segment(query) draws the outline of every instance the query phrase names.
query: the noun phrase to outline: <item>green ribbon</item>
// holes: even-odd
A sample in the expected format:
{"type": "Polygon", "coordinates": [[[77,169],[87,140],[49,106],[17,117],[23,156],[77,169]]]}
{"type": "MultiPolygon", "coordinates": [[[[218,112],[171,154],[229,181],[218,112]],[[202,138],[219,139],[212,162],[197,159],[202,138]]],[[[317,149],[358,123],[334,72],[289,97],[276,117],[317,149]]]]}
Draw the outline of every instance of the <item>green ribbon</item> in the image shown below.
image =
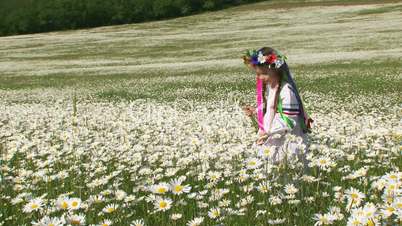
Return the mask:
{"type": "Polygon", "coordinates": [[[294,126],[294,125],[293,121],[288,118],[288,117],[283,114],[282,103],[282,101],[280,97],[277,99],[279,99],[278,102],[278,110],[280,114],[280,116],[286,123],[292,130],[294,126]]]}

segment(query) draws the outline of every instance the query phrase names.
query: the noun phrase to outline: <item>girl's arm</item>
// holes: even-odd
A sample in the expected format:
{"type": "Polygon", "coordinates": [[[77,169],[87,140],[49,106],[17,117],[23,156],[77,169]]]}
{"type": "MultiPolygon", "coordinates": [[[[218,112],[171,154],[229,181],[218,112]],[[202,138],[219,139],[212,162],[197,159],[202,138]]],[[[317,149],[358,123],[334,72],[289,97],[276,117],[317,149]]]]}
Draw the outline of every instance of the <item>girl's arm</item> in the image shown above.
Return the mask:
{"type": "Polygon", "coordinates": [[[278,90],[279,86],[273,87],[275,88],[270,89],[270,93],[269,97],[270,97],[267,103],[267,110],[269,107],[268,120],[268,124],[269,128],[266,129],[266,133],[267,132],[271,131],[273,120],[276,113],[276,109],[277,101],[276,101],[279,95],[278,90]]]}
{"type": "Polygon", "coordinates": [[[265,128],[265,132],[264,132],[259,129],[259,137],[256,142],[259,145],[263,143],[266,138],[272,127],[272,123],[276,112],[276,101],[278,93],[277,91],[279,87],[280,86],[277,86],[269,90],[269,97],[266,108],[269,113],[268,114],[268,118],[269,128],[265,128]]]}

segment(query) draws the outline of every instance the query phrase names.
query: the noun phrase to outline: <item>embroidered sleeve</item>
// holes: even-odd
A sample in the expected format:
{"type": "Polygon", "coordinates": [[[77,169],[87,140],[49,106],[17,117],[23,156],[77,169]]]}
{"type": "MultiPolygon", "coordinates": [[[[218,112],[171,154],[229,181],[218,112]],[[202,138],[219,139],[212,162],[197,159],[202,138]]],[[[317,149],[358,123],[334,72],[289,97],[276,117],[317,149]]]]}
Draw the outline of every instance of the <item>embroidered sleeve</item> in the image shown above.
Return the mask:
{"type": "Polygon", "coordinates": [[[281,91],[282,105],[283,113],[289,115],[297,115],[300,113],[299,108],[299,104],[295,94],[294,88],[289,84],[287,83],[283,88],[282,93],[281,91]]]}

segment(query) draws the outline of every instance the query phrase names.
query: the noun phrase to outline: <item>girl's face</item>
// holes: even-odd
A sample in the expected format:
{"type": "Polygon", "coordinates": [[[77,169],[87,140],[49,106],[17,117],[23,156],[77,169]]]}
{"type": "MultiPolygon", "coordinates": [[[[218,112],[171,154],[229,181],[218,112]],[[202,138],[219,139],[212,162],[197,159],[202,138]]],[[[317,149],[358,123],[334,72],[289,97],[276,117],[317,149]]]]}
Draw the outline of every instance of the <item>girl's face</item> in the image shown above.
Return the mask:
{"type": "Polygon", "coordinates": [[[277,76],[277,72],[273,69],[265,67],[257,66],[255,66],[255,70],[257,79],[260,79],[264,81],[267,81],[277,76]]]}

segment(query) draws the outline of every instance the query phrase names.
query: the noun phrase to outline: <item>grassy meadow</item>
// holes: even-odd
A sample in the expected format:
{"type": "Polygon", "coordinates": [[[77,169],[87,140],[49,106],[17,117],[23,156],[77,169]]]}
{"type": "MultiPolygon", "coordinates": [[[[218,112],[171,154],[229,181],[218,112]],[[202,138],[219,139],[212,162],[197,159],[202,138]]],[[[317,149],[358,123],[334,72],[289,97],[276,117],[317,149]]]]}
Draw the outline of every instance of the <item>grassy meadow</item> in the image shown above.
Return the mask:
{"type": "Polygon", "coordinates": [[[274,0],[233,7],[223,10],[161,21],[86,29],[4,37],[0,41],[0,225],[81,225],[120,226],[215,225],[235,226],[260,225],[400,225],[402,221],[402,27],[402,1],[314,1],[274,0]],[[305,149],[310,164],[306,170],[297,158],[278,165],[269,164],[267,156],[271,150],[258,151],[251,147],[256,138],[256,127],[240,108],[245,104],[255,105],[255,74],[243,64],[241,57],[247,49],[255,49],[268,45],[284,53],[308,112],[314,120],[309,147],[305,149]]]}

